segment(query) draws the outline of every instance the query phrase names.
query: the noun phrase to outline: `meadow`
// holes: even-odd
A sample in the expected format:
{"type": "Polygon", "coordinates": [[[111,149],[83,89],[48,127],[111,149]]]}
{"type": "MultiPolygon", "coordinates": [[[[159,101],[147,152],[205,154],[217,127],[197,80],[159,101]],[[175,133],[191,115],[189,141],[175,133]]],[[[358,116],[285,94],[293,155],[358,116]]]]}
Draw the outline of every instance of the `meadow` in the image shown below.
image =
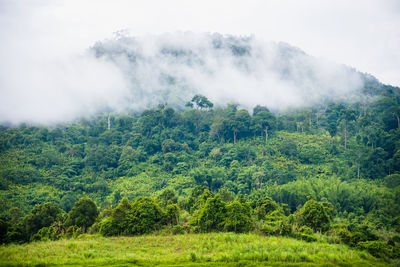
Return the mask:
{"type": "Polygon", "coordinates": [[[282,237],[267,237],[255,234],[214,233],[206,234],[160,235],[148,235],[128,237],[114,237],[108,238],[95,235],[82,235],[75,239],[66,239],[55,241],[40,241],[20,245],[16,244],[2,245],[0,249],[0,266],[61,266],[65,265],[72,266],[388,266],[388,263],[374,257],[365,251],[355,250],[341,244],[330,244],[323,242],[314,242],[310,243],[294,239],[282,237]]]}

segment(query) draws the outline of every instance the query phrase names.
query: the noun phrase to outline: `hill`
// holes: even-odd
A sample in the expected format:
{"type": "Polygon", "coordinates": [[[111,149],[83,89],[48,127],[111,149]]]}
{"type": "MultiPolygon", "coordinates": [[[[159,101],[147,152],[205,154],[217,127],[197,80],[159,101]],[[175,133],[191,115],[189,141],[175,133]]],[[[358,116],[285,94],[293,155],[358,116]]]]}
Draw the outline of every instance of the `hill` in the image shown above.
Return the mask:
{"type": "MultiPolygon", "coordinates": [[[[97,59],[112,62],[131,78],[129,90],[138,100],[126,98],[128,106],[122,106],[118,112],[111,107],[102,107],[103,112],[50,126],[25,123],[0,126],[0,242],[5,244],[74,238],[88,233],[106,236],[138,236],[164,231],[170,234],[224,232],[249,233],[264,236],[288,237],[313,242],[345,244],[386,260],[397,261],[400,251],[400,89],[380,83],[371,76],[359,73],[345,66],[329,65],[333,77],[344,82],[334,83],[319,72],[322,63],[285,44],[270,44],[274,57],[262,58],[258,43],[251,38],[237,38],[214,35],[195,39],[182,45],[173,38],[162,38],[158,47],[147,51],[142,40],[125,37],[96,44],[91,50],[97,59]],[[276,95],[282,90],[284,97],[295,96],[292,102],[272,97],[275,106],[249,106],[252,88],[245,94],[232,94],[243,98],[244,105],[215,103],[197,91],[188,78],[206,75],[213,87],[219,79],[218,66],[227,66],[245,80],[267,76],[280,77],[276,89],[276,95]],[[153,97],[149,103],[142,99],[148,97],[145,81],[155,80],[153,97]],[[186,73],[191,75],[180,78],[173,74],[186,73]],[[260,67],[259,58],[270,67],[260,67]],[[145,103],[136,109],[131,103],[145,103]],[[299,97],[291,89],[304,92],[299,97]],[[298,71],[307,62],[311,64],[298,71]],[[190,91],[196,95],[187,98],[190,91]]],[[[266,95],[274,95],[266,88],[266,95]]]]}

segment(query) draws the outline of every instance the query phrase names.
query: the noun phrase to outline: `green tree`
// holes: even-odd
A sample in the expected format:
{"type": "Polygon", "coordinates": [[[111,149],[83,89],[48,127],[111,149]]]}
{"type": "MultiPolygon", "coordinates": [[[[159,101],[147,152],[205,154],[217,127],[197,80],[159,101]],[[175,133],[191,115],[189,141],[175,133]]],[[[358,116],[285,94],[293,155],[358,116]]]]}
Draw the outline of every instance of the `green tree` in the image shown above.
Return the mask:
{"type": "Polygon", "coordinates": [[[171,189],[165,189],[157,198],[158,203],[160,203],[160,204],[163,208],[170,204],[176,204],[178,199],[175,194],[175,191],[171,189]]]}
{"type": "Polygon", "coordinates": [[[233,134],[233,140],[234,144],[235,144],[237,140],[238,134],[242,134],[244,138],[245,137],[249,130],[251,119],[251,118],[247,110],[242,109],[235,112],[236,113],[231,113],[229,123],[231,130],[233,134]]]}
{"type": "MultiPolygon", "coordinates": [[[[213,103],[208,100],[205,96],[198,94],[194,96],[191,101],[192,103],[196,104],[197,108],[203,109],[206,108],[211,109],[213,107],[213,103]]],[[[191,106],[189,105],[187,104],[187,106],[191,106]]]]}
{"type": "Polygon", "coordinates": [[[131,233],[136,235],[141,234],[149,233],[160,228],[165,222],[165,214],[154,199],[147,197],[138,197],[132,204],[132,208],[130,212],[129,210],[128,217],[129,225],[131,233]]]}
{"type": "Polygon", "coordinates": [[[77,200],[77,198],[72,194],[67,194],[63,196],[60,201],[60,206],[65,212],[69,212],[72,208],[74,204],[77,200]]]}
{"type": "Polygon", "coordinates": [[[310,227],[315,231],[323,231],[323,232],[328,230],[330,225],[330,217],[327,212],[323,204],[319,203],[315,200],[313,199],[309,199],[299,211],[299,221],[301,225],[305,225],[310,227]]]}
{"type": "Polygon", "coordinates": [[[253,229],[253,223],[251,219],[251,210],[250,206],[246,203],[241,203],[238,201],[234,201],[226,206],[226,216],[224,222],[224,229],[228,231],[233,231],[238,233],[243,232],[247,232],[253,229]]]}
{"type": "Polygon", "coordinates": [[[123,198],[118,204],[111,212],[110,216],[105,218],[100,224],[100,233],[105,236],[112,236],[122,234],[128,234],[132,231],[129,226],[128,213],[132,211],[132,206],[127,198],[123,198]]]}
{"type": "Polygon", "coordinates": [[[35,205],[35,206],[30,214],[26,219],[25,224],[27,233],[29,237],[38,232],[41,228],[50,226],[53,223],[58,220],[62,220],[63,215],[63,211],[59,208],[57,204],[53,202],[48,202],[41,204],[35,205]]]}
{"type": "Polygon", "coordinates": [[[180,211],[178,205],[174,204],[170,204],[166,206],[165,213],[166,223],[172,225],[176,225],[179,223],[180,211]]]}
{"type": "Polygon", "coordinates": [[[75,225],[83,228],[83,232],[86,232],[86,229],[92,225],[95,221],[99,213],[99,212],[96,205],[91,199],[87,198],[82,198],[76,202],[72,208],[68,215],[67,221],[66,222],[67,226],[71,226],[75,225]]]}
{"type": "Polygon", "coordinates": [[[201,232],[205,232],[218,231],[223,230],[226,213],[226,207],[225,203],[219,198],[218,194],[217,196],[209,198],[207,200],[200,210],[198,216],[196,223],[199,227],[201,232]]]}
{"type": "Polygon", "coordinates": [[[270,130],[274,129],[276,122],[276,120],[272,113],[267,110],[260,110],[256,112],[256,107],[253,112],[253,116],[251,126],[251,130],[256,134],[260,133],[260,136],[265,136],[266,141],[268,141],[269,134],[270,130]]]}

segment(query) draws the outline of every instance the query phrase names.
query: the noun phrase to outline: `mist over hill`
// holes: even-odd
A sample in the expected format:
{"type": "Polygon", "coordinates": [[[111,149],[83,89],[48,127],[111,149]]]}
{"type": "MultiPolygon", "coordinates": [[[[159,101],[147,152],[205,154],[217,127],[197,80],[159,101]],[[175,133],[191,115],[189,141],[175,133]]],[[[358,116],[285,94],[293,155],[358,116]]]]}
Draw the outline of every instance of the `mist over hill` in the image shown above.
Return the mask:
{"type": "Polygon", "coordinates": [[[96,58],[105,60],[117,66],[129,82],[128,94],[122,97],[130,99],[127,103],[129,108],[138,109],[166,102],[175,107],[181,107],[192,96],[197,93],[207,95],[211,100],[223,105],[229,102],[239,103],[248,109],[258,104],[263,104],[274,110],[311,105],[327,99],[347,99],[357,96],[364,85],[363,80],[364,76],[352,68],[310,56],[301,50],[286,43],[265,42],[258,40],[253,36],[225,36],[218,34],[175,33],[156,36],[132,37],[122,34],[117,34],[115,38],[96,43],[91,49],[95,54],[96,58]]]}
{"type": "Polygon", "coordinates": [[[359,99],[364,93],[373,94],[382,86],[373,76],[361,73],[350,67],[311,56],[299,49],[288,44],[260,40],[253,36],[231,36],[218,34],[196,33],[172,33],[134,37],[122,31],[116,33],[114,37],[96,43],[81,54],[69,57],[59,61],[27,62],[20,69],[21,76],[16,76],[11,69],[9,74],[5,73],[0,81],[4,95],[0,101],[0,122],[15,124],[23,122],[48,125],[56,123],[70,121],[80,117],[86,117],[103,112],[139,112],[162,103],[178,109],[183,109],[186,102],[197,93],[207,96],[216,106],[234,102],[249,110],[258,105],[263,105],[274,111],[283,111],[289,108],[300,108],[322,103],[326,101],[351,101],[359,99]]]}

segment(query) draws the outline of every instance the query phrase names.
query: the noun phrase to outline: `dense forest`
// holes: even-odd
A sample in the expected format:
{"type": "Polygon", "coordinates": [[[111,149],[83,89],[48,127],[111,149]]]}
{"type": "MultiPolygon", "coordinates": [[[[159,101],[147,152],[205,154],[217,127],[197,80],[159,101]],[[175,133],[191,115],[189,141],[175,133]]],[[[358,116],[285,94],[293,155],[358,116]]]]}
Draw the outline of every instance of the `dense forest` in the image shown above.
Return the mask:
{"type": "Polygon", "coordinates": [[[350,246],[367,250],[374,256],[388,258],[400,258],[400,89],[369,81],[357,101],[342,102],[325,100],[316,106],[272,113],[266,106],[257,106],[250,112],[233,103],[225,106],[215,106],[206,96],[195,95],[181,111],[163,104],[140,113],[104,113],[92,118],[85,118],[51,127],[22,124],[18,126],[3,125],[0,130],[0,243],[16,243],[73,237],[83,233],[98,233],[105,236],[136,235],[165,231],[173,234],[215,232],[252,232],[263,235],[289,236],[311,242],[322,238],[329,243],[344,243],[350,246]]]}

